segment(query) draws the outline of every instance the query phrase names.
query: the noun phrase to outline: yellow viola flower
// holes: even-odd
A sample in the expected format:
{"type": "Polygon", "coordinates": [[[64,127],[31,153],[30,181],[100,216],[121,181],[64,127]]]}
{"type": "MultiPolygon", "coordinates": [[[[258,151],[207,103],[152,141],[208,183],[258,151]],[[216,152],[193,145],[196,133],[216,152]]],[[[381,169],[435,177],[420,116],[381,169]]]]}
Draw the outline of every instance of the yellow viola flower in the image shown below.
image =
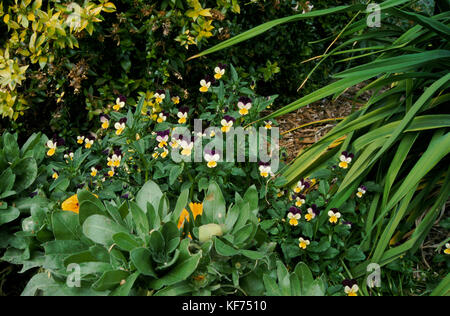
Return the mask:
{"type": "Polygon", "coordinates": [[[288,214],[287,216],[289,220],[289,224],[292,226],[298,226],[299,222],[299,221],[301,218],[301,211],[295,207],[291,207],[289,210],[288,214]]]}
{"type": "Polygon", "coordinates": [[[181,154],[184,156],[189,156],[191,155],[194,144],[193,142],[188,142],[183,140],[183,141],[180,142],[180,145],[182,149],[181,154]]]}
{"type": "Polygon", "coordinates": [[[238,106],[240,115],[244,116],[248,114],[252,106],[252,101],[250,98],[246,97],[242,97],[239,99],[238,106]]]}
{"type": "Polygon", "coordinates": [[[272,122],[270,121],[266,121],[264,122],[265,124],[265,129],[268,130],[272,129],[272,122]]]}
{"type": "Polygon", "coordinates": [[[162,159],[163,157],[163,159],[166,158],[169,153],[168,149],[165,147],[164,146],[163,151],[160,155],[162,159]]]}
{"type": "Polygon", "coordinates": [[[306,180],[302,179],[299,181],[298,181],[296,185],[293,189],[293,190],[295,193],[299,193],[306,188],[306,189],[309,188],[309,184],[306,180]]]}
{"type": "Polygon", "coordinates": [[[217,163],[220,159],[220,154],[213,150],[209,151],[206,151],[204,155],[205,160],[207,163],[207,167],[213,169],[211,168],[215,168],[217,165],[217,163]]]}
{"type": "Polygon", "coordinates": [[[92,167],[91,169],[91,173],[89,174],[93,177],[97,177],[96,176],[98,172],[99,171],[95,168],[97,167],[92,167]]]}
{"type": "Polygon", "coordinates": [[[215,71],[214,78],[218,80],[219,80],[224,76],[225,72],[226,65],[220,64],[216,67],[215,66],[214,73],[215,71]]]}
{"type": "Polygon", "coordinates": [[[180,98],[179,96],[175,96],[171,98],[172,102],[176,105],[180,103],[180,98]]]}
{"type": "Polygon", "coordinates": [[[123,118],[116,122],[114,126],[116,130],[116,132],[115,132],[117,136],[120,136],[123,132],[125,130],[126,126],[127,119],[125,118],[123,118]]]}
{"type": "Polygon", "coordinates": [[[161,131],[157,132],[157,135],[156,140],[158,143],[158,147],[161,148],[165,147],[169,143],[167,143],[169,139],[170,129],[167,130],[163,131],[161,131]]]}
{"type": "Polygon", "coordinates": [[[109,121],[110,117],[109,116],[105,114],[101,114],[100,117],[100,122],[102,123],[101,128],[104,129],[108,129],[109,127],[109,121]]]}
{"type": "Polygon", "coordinates": [[[444,252],[446,255],[450,255],[450,243],[446,243],[445,247],[446,249],[445,248],[444,252]]]}
{"type": "Polygon", "coordinates": [[[310,241],[301,237],[299,239],[299,248],[303,249],[303,250],[307,248],[307,246],[311,245],[310,244],[310,241]]]}
{"type": "Polygon", "coordinates": [[[277,189],[277,197],[279,198],[285,195],[285,191],[283,190],[277,189]]]}
{"type": "MultiPolygon", "coordinates": [[[[194,217],[194,221],[195,220],[197,216],[202,215],[203,211],[203,203],[192,203],[192,201],[189,205],[189,207],[194,217]]],[[[189,222],[189,212],[185,209],[183,209],[178,222],[178,227],[180,230],[183,226],[186,219],[187,222],[189,222]]]]}
{"type": "Polygon", "coordinates": [[[159,113],[159,114],[157,118],[157,123],[161,123],[166,121],[167,119],[168,113],[166,112],[163,112],[159,113]]]}
{"type": "Polygon", "coordinates": [[[74,157],[74,153],[73,152],[69,152],[69,153],[64,154],[64,159],[66,159],[66,162],[68,162],[67,160],[71,159],[70,160],[72,161],[74,157]]]}
{"type": "Polygon", "coordinates": [[[53,179],[56,180],[59,178],[59,173],[58,172],[54,170],[54,172],[52,176],[53,179]]]}
{"type": "Polygon", "coordinates": [[[235,121],[236,120],[232,117],[227,115],[225,115],[221,122],[222,128],[221,127],[222,132],[226,133],[229,132],[235,121]]]}
{"type": "Polygon", "coordinates": [[[351,287],[347,285],[344,289],[345,293],[349,296],[357,296],[357,292],[359,291],[359,288],[357,284],[355,284],[351,287]]]}
{"type": "Polygon", "coordinates": [[[85,138],[85,147],[86,149],[90,149],[92,146],[94,142],[95,141],[91,138],[85,138]]]}
{"type": "Polygon", "coordinates": [[[308,222],[314,219],[318,213],[317,207],[314,203],[310,208],[307,209],[307,215],[306,213],[305,218],[308,222]]]}
{"type": "Polygon", "coordinates": [[[306,197],[303,195],[298,195],[300,196],[296,196],[295,202],[295,206],[297,207],[301,207],[306,201],[305,202],[306,197]]]}
{"type": "Polygon", "coordinates": [[[200,90],[200,92],[204,93],[208,92],[210,87],[211,87],[211,83],[209,80],[208,82],[204,79],[200,81],[200,86],[201,86],[199,90],[200,90]]]}
{"type": "Polygon", "coordinates": [[[115,175],[115,171],[113,167],[112,166],[111,170],[108,171],[108,175],[109,177],[113,177],[115,175]]]}
{"type": "Polygon", "coordinates": [[[338,211],[338,210],[334,208],[335,209],[331,209],[328,213],[329,218],[329,222],[333,224],[337,224],[338,221],[341,216],[341,215],[338,211]]]}
{"type": "Polygon", "coordinates": [[[184,107],[180,108],[177,114],[178,119],[179,117],[178,122],[180,124],[185,124],[187,121],[188,112],[188,108],[184,107]]]}
{"type": "Polygon", "coordinates": [[[360,186],[358,189],[358,193],[357,191],[356,195],[358,198],[362,198],[365,193],[366,195],[367,188],[364,186],[360,186]]]}
{"type": "Polygon", "coordinates": [[[154,96],[155,97],[155,101],[159,104],[163,102],[165,98],[166,97],[165,92],[164,90],[157,90],[157,91],[154,96]]]}
{"type": "Polygon", "coordinates": [[[113,108],[115,111],[119,111],[121,109],[125,106],[126,98],[124,96],[120,96],[116,99],[116,103],[113,107],[113,108]]]}
{"type": "Polygon", "coordinates": [[[85,139],[85,137],[83,136],[77,136],[77,143],[79,144],[83,144],[85,139]]]}
{"type": "Polygon", "coordinates": [[[340,160],[339,167],[343,169],[347,169],[350,163],[351,163],[354,156],[354,155],[345,151],[341,153],[340,160]]]}
{"type": "Polygon", "coordinates": [[[78,199],[76,194],[67,199],[62,203],[62,210],[65,211],[70,211],[78,214],[79,212],[79,204],[78,199]]]}
{"type": "Polygon", "coordinates": [[[108,160],[107,165],[110,167],[119,167],[121,162],[121,156],[119,155],[114,154],[106,159],[108,160]]]}
{"type": "Polygon", "coordinates": [[[266,163],[260,162],[259,170],[261,178],[262,177],[267,178],[274,175],[271,169],[270,163],[266,163]]]}
{"type": "Polygon", "coordinates": [[[46,146],[50,149],[47,151],[47,155],[50,157],[53,156],[56,152],[57,147],[57,143],[52,141],[53,140],[49,140],[46,144],[46,146]]]}

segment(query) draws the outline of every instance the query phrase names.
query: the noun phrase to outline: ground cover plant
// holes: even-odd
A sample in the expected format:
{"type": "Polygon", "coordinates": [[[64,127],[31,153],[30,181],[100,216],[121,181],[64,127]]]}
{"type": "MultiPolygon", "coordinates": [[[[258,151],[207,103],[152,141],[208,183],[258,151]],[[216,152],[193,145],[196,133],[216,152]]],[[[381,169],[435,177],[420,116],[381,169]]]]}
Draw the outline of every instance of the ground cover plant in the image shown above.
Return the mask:
{"type": "MultiPolygon", "coordinates": [[[[321,1],[161,1],[94,1],[66,2],[17,0],[3,2],[0,7],[3,32],[0,65],[0,109],[3,117],[0,144],[0,256],[4,270],[0,271],[0,293],[7,295],[172,296],[176,295],[319,296],[450,295],[450,246],[448,206],[450,193],[449,144],[449,10],[447,1],[387,0],[370,10],[370,1],[344,1],[332,5],[321,1]],[[324,98],[332,102],[353,85],[358,87],[351,115],[335,120],[333,129],[289,161],[285,149],[279,145],[281,117],[324,98]],[[8,283],[21,278],[24,284],[15,293],[8,293],[8,283]],[[281,34],[287,39],[281,46],[271,40],[281,34]],[[282,58],[295,45],[301,52],[282,58]],[[318,30],[310,39],[300,30],[318,30]],[[360,102],[359,96],[369,93],[368,101],[360,102]]],[[[308,121],[297,128],[325,123],[308,121]]]]}

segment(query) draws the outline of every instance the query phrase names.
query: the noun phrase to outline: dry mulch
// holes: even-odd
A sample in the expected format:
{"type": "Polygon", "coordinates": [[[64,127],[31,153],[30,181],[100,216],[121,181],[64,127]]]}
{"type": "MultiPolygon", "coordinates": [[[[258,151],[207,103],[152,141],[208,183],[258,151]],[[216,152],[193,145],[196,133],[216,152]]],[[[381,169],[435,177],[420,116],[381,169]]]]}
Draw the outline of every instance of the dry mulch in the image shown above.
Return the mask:
{"type": "MultiPolygon", "coordinates": [[[[316,121],[334,118],[342,118],[347,116],[364,105],[364,103],[371,97],[371,92],[366,92],[361,95],[355,103],[354,99],[357,93],[363,84],[348,89],[340,96],[335,100],[329,98],[321,100],[277,118],[280,128],[281,134],[302,125],[316,121]]],[[[340,121],[332,121],[324,123],[316,124],[295,130],[284,135],[280,141],[280,147],[286,149],[287,153],[287,161],[294,159],[302,149],[315,143],[335,126],[340,121]]]]}

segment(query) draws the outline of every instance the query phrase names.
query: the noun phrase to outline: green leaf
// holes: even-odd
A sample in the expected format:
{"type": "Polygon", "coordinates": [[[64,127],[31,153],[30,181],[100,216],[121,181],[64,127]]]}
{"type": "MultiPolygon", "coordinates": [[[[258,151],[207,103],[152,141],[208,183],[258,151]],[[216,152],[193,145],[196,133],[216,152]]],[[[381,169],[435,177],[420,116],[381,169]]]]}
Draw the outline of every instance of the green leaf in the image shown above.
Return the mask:
{"type": "Polygon", "coordinates": [[[30,157],[27,157],[14,162],[11,167],[16,177],[14,186],[14,190],[18,193],[26,189],[32,185],[36,178],[37,174],[37,164],[34,158],[30,157]]]}
{"type": "Polygon", "coordinates": [[[12,207],[5,210],[1,210],[0,208],[0,225],[2,225],[13,221],[19,217],[20,215],[20,210],[14,207],[12,207]]]}
{"type": "Polygon", "coordinates": [[[92,288],[97,291],[103,291],[112,289],[118,286],[122,281],[127,279],[130,274],[128,272],[120,270],[115,270],[113,271],[108,271],[104,272],[100,278],[92,285],[92,288]]]}
{"type": "Polygon", "coordinates": [[[78,215],[72,212],[64,211],[57,211],[52,214],[52,218],[53,232],[56,240],[76,240],[80,238],[81,234],[81,227],[78,220],[78,215]]]}
{"type": "Polygon", "coordinates": [[[124,232],[120,232],[118,233],[113,235],[112,239],[117,246],[123,250],[130,252],[130,251],[141,246],[142,242],[140,242],[132,235],[128,233],[124,232]]]}
{"type": "Polygon", "coordinates": [[[110,246],[113,242],[113,236],[120,232],[126,232],[127,230],[123,227],[112,221],[111,219],[101,215],[92,215],[86,219],[86,220],[83,224],[83,231],[84,235],[96,243],[101,244],[105,246],[110,246]]]}
{"type": "Polygon", "coordinates": [[[147,210],[147,202],[148,202],[153,206],[155,210],[159,210],[159,205],[162,195],[163,195],[159,187],[156,183],[152,181],[147,181],[138,193],[136,197],[136,202],[141,209],[143,210],[147,210]]]}
{"type": "Polygon", "coordinates": [[[146,248],[136,248],[131,251],[130,256],[131,261],[136,268],[141,274],[157,278],[157,276],[154,270],[152,265],[151,252],[146,248]]]}

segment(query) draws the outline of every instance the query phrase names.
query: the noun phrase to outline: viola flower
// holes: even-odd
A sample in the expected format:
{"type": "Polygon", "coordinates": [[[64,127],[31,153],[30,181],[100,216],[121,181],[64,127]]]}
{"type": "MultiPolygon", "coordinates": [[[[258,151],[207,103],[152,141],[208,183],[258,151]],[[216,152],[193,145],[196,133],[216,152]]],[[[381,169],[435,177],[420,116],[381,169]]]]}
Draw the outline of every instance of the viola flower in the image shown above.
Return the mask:
{"type": "Polygon", "coordinates": [[[164,111],[160,113],[159,114],[157,119],[157,123],[161,123],[166,121],[169,114],[166,112],[164,111]]]}
{"type": "Polygon", "coordinates": [[[446,243],[445,246],[446,250],[445,248],[444,252],[446,255],[450,255],[450,243],[446,243]]]}
{"type": "Polygon", "coordinates": [[[201,86],[199,90],[200,90],[200,92],[204,93],[208,92],[210,87],[211,87],[212,82],[210,81],[207,78],[202,80],[200,82],[200,86],[201,86]]]}
{"type": "MultiPolygon", "coordinates": [[[[195,220],[197,216],[202,215],[203,211],[203,204],[201,203],[192,203],[192,201],[189,205],[189,207],[194,217],[194,221],[195,220]]],[[[178,222],[178,229],[181,229],[184,225],[185,219],[188,223],[189,221],[189,212],[185,209],[183,209],[178,222]]]]}
{"type": "Polygon", "coordinates": [[[181,154],[184,156],[189,156],[191,155],[194,144],[194,142],[184,140],[180,142],[180,145],[182,149],[181,154]]]}
{"type": "Polygon", "coordinates": [[[308,222],[314,219],[319,213],[319,212],[316,205],[314,204],[312,204],[310,208],[307,209],[307,215],[306,213],[305,217],[308,222]]]}
{"type": "Polygon", "coordinates": [[[277,197],[279,198],[285,195],[286,192],[284,191],[286,190],[282,190],[278,189],[277,192],[277,197]]]}
{"type": "Polygon", "coordinates": [[[114,167],[112,167],[111,170],[109,170],[107,174],[108,174],[109,177],[113,177],[115,173],[114,167]]]}
{"type": "Polygon", "coordinates": [[[349,165],[354,157],[354,155],[345,151],[341,153],[340,160],[339,167],[343,169],[347,169],[349,165]]]}
{"type": "Polygon", "coordinates": [[[90,175],[93,177],[97,177],[96,176],[98,172],[98,169],[95,167],[91,167],[91,171],[90,175]]]}
{"type": "Polygon", "coordinates": [[[270,163],[268,163],[260,162],[259,165],[260,176],[265,178],[269,177],[269,175],[273,176],[274,175],[271,169],[270,163]]]}
{"type": "Polygon", "coordinates": [[[110,167],[119,167],[121,162],[121,155],[119,155],[113,154],[112,156],[107,158],[108,162],[107,165],[110,167]]]}
{"type": "Polygon", "coordinates": [[[235,118],[234,118],[230,116],[226,115],[222,120],[221,122],[222,128],[221,127],[222,132],[226,133],[229,132],[235,121],[235,118]]]}
{"type": "Polygon", "coordinates": [[[165,147],[164,146],[163,151],[161,154],[161,157],[164,158],[166,158],[169,153],[168,149],[165,147]]]}
{"type": "Polygon", "coordinates": [[[353,279],[354,280],[344,280],[342,283],[344,287],[344,292],[349,296],[357,296],[357,292],[359,291],[359,288],[357,284],[357,281],[353,279]]]}
{"type": "Polygon", "coordinates": [[[116,99],[116,103],[113,107],[114,110],[117,111],[118,111],[125,106],[126,99],[125,97],[121,95],[122,96],[120,96],[116,99]]]}
{"type": "Polygon", "coordinates": [[[362,198],[365,193],[366,195],[367,189],[365,186],[361,186],[358,188],[358,192],[356,194],[358,198],[362,198]]]}
{"type": "Polygon", "coordinates": [[[335,207],[328,212],[329,220],[329,222],[333,224],[337,224],[338,221],[341,216],[341,215],[335,207]]]}
{"type": "Polygon", "coordinates": [[[248,114],[252,106],[252,101],[250,98],[246,97],[241,97],[238,102],[238,106],[240,115],[244,116],[248,114]]]}
{"type": "Polygon", "coordinates": [[[94,142],[95,138],[90,136],[89,136],[85,138],[85,147],[86,149],[90,149],[92,146],[94,142]]]}
{"type": "Polygon", "coordinates": [[[52,169],[54,173],[53,172],[52,177],[55,181],[56,180],[59,178],[59,173],[54,169],[52,169]]]}
{"type": "Polygon", "coordinates": [[[83,136],[77,136],[77,143],[79,144],[83,144],[84,142],[85,137],[83,136]]]}
{"type": "Polygon", "coordinates": [[[119,136],[122,134],[126,126],[127,118],[123,118],[116,122],[114,126],[116,130],[116,135],[119,136]]]}
{"type": "Polygon", "coordinates": [[[294,192],[296,193],[300,193],[301,191],[310,187],[310,184],[306,181],[303,179],[299,180],[294,188],[294,192]]]}
{"type": "Polygon", "coordinates": [[[214,74],[215,79],[220,80],[223,76],[225,74],[226,66],[222,64],[218,63],[220,64],[214,69],[215,75],[214,74]]]}
{"type": "Polygon", "coordinates": [[[49,140],[46,144],[46,146],[50,149],[47,151],[47,155],[51,157],[52,156],[55,154],[57,147],[57,143],[52,141],[53,140],[49,140]]]}
{"type": "Polygon", "coordinates": [[[297,226],[299,223],[300,218],[301,220],[301,212],[298,208],[294,207],[290,207],[289,211],[287,216],[289,220],[289,224],[292,226],[297,226]]]}
{"type": "Polygon", "coordinates": [[[101,127],[103,128],[101,129],[108,129],[109,127],[109,122],[110,118],[109,116],[105,114],[101,114],[100,117],[100,122],[102,123],[101,127]]]}
{"type": "Polygon", "coordinates": [[[67,199],[62,203],[62,207],[61,207],[63,211],[70,211],[78,214],[79,212],[79,204],[78,199],[76,194],[67,199]]]}
{"type": "Polygon", "coordinates": [[[169,137],[170,131],[168,128],[168,130],[157,132],[156,142],[157,141],[158,143],[158,147],[161,148],[162,148],[168,145],[167,144],[169,137]]]}
{"type": "Polygon", "coordinates": [[[69,159],[72,161],[74,157],[74,153],[73,152],[69,152],[69,153],[64,154],[64,159],[68,160],[69,159]]]}
{"type": "Polygon", "coordinates": [[[304,250],[310,245],[310,241],[307,239],[305,239],[301,237],[299,239],[299,248],[303,249],[304,250]]]}
{"type": "Polygon", "coordinates": [[[171,98],[172,102],[176,105],[180,103],[180,98],[179,96],[175,96],[171,98]]]}
{"type": "Polygon", "coordinates": [[[157,90],[154,96],[155,97],[155,101],[159,104],[162,103],[165,98],[166,97],[165,92],[164,90],[157,90]]]}
{"type": "Polygon", "coordinates": [[[220,159],[220,154],[213,150],[205,152],[204,157],[207,162],[207,167],[210,168],[215,168],[217,165],[217,163],[220,159]]]}
{"type": "Polygon", "coordinates": [[[187,120],[188,112],[188,108],[186,107],[181,107],[178,112],[177,115],[179,119],[178,118],[178,123],[181,124],[185,124],[187,120]]]}
{"type": "Polygon", "coordinates": [[[296,207],[301,207],[306,201],[306,197],[303,195],[298,195],[300,196],[296,196],[295,203],[296,207]]]}
{"type": "Polygon", "coordinates": [[[266,121],[264,122],[265,124],[265,129],[268,130],[272,129],[272,122],[270,121],[266,121]]]}

